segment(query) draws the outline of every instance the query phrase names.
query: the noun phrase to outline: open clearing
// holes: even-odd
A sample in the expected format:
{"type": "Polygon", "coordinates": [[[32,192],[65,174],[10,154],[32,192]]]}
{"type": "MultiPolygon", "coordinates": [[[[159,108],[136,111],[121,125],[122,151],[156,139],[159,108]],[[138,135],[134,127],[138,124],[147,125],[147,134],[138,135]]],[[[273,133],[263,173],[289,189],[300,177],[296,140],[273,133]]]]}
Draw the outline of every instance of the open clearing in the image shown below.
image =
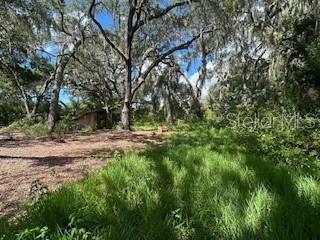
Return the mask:
{"type": "Polygon", "coordinates": [[[22,202],[27,199],[30,191],[30,187],[33,181],[38,180],[50,190],[54,190],[63,183],[72,180],[81,179],[91,171],[97,170],[106,164],[106,160],[99,158],[99,155],[91,157],[89,153],[103,151],[110,152],[116,149],[141,149],[147,144],[152,144],[159,143],[159,140],[149,132],[138,131],[136,132],[114,131],[100,131],[90,135],[78,134],[66,135],[63,142],[56,142],[51,140],[35,139],[30,139],[19,133],[4,133],[0,134],[0,216],[2,216],[14,213],[22,202]]]}

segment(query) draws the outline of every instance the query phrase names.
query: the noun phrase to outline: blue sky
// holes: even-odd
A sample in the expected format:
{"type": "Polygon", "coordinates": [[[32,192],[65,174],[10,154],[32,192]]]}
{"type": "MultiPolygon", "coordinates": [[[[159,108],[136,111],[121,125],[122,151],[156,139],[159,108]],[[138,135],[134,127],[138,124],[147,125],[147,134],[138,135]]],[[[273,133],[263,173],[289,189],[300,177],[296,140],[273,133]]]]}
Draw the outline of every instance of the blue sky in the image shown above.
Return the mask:
{"type": "Polygon", "coordinates": [[[106,11],[101,11],[103,12],[99,12],[96,16],[96,18],[99,22],[104,28],[111,28],[113,24],[113,18],[111,14],[110,14],[106,11]]]}

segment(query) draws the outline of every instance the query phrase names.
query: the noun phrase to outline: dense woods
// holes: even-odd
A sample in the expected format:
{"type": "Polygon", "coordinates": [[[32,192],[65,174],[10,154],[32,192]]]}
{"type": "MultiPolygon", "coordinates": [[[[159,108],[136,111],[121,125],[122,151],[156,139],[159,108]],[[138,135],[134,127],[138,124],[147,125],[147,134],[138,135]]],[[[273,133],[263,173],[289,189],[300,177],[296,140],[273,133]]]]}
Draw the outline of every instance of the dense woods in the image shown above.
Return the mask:
{"type": "Polygon", "coordinates": [[[11,131],[21,131],[28,135],[61,139],[64,134],[77,132],[90,133],[97,129],[77,124],[78,119],[88,112],[92,114],[103,109],[106,117],[97,125],[120,130],[152,130],[154,135],[160,125],[173,134],[165,137],[166,145],[149,149],[139,155],[114,156],[115,160],[100,173],[90,176],[82,183],[74,183],[51,195],[43,201],[27,208],[25,217],[12,224],[7,221],[0,221],[4,239],[70,239],[319,239],[320,151],[320,2],[301,0],[224,0],[49,0],[2,0],[0,7],[0,126],[11,131]],[[42,219],[45,215],[49,216],[47,221],[42,219]],[[247,207],[246,213],[239,210],[247,207]]]}
{"type": "Polygon", "coordinates": [[[121,112],[121,127],[128,130],[135,119],[134,111],[145,108],[156,119],[170,122],[180,119],[189,119],[190,115],[202,119],[204,110],[209,108],[220,114],[229,111],[268,109],[273,110],[282,108],[304,114],[317,112],[319,92],[318,80],[319,74],[319,48],[318,5],[317,1],[247,1],[211,1],[206,1],[162,2],[128,1],[66,1],[5,1],[1,8],[1,107],[8,114],[0,121],[3,126],[25,117],[32,118],[41,115],[43,121],[47,121],[48,129],[52,131],[58,119],[64,118],[63,109],[72,108],[72,103],[88,105],[92,108],[101,106],[121,112]],[[218,82],[211,87],[209,96],[203,96],[204,86],[213,81],[218,82]],[[67,105],[60,104],[61,94],[67,95],[67,105]],[[190,81],[191,74],[197,76],[190,81]]]}

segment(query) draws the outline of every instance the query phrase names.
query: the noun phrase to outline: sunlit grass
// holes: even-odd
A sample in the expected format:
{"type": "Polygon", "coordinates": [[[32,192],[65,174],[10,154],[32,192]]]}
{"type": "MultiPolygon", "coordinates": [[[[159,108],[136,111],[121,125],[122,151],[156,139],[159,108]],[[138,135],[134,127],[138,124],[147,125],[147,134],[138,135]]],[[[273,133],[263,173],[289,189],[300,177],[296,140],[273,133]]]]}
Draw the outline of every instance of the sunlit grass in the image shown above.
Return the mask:
{"type": "Polygon", "coordinates": [[[6,235],[5,239],[15,239],[15,234],[27,229],[49,227],[44,235],[52,239],[99,239],[320,239],[320,183],[313,177],[294,172],[287,168],[278,166],[259,154],[256,144],[250,136],[236,137],[233,132],[227,130],[201,129],[172,137],[166,146],[151,148],[140,154],[130,154],[119,160],[114,160],[98,173],[92,175],[82,182],[66,185],[58,191],[49,195],[46,199],[27,209],[27,215],[14,224],[2,228],[6,235]]]}

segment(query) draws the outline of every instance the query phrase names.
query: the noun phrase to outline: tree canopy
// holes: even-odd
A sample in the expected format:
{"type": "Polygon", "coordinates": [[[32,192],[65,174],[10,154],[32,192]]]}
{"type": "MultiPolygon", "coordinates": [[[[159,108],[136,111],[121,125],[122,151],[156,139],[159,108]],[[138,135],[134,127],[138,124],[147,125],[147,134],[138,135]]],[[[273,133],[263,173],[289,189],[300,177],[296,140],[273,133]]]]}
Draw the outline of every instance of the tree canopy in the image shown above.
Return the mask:
{"type": "Polygon", "coordinates": [[[197,118],[203,118],[205,108],[209,107],[221,113],[247,108],[258,109],[262,107],[278,106],[298,110],[304,113],[316,112],[319,104],[319,18],[317,1],[284,0],[280,1],[220,1],[210,0],[168,1],[135,0],[121,1],[105,1],[101,0],[83,1],[78,0],[62,1],[56,0],[48,1],[35,0],[31,1],[6,1],[1,7],[1,37],[0,41],[1,73],[0,83],[1,103],[5,105],[7,101],[19,102],[16,107],[19,117],[41,115],[48,121],[48,127],[51,131],[60,117],[61,94],[67,95],[68,99],[96,102],[100,106],[121,112],[121,127],[128,130],[134,120],[134,110],[145,109],[157,119],[166,119],[170,122],[191,115],[197,118]],[[211,81],[212,85],[209,92],[205,89],[211,81]]]}

